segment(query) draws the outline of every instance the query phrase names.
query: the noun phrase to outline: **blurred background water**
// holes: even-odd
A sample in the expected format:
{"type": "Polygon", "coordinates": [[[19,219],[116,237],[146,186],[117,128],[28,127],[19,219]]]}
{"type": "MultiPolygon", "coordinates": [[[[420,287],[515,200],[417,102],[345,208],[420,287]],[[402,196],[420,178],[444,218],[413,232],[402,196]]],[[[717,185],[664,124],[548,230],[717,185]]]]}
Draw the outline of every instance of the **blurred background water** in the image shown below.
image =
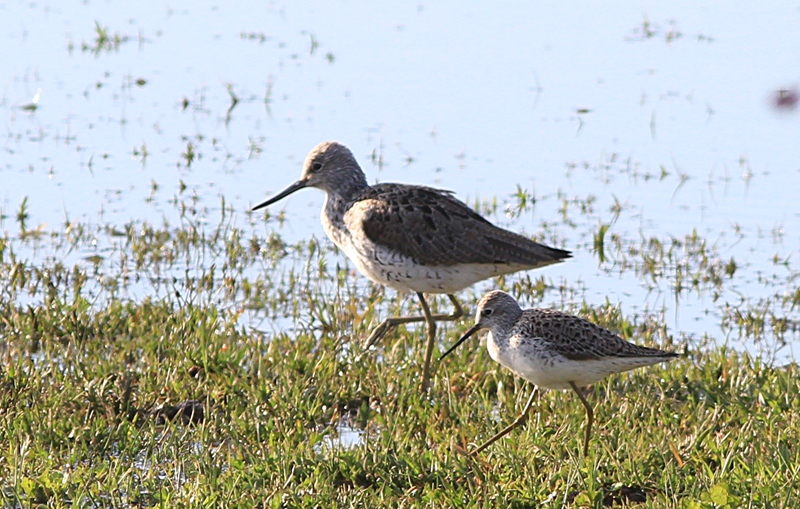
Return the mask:
{"type": "MultiPolygon", "coordinates": [[[[800,80],[800,6],[791,2],[716,4],[691,2],[535,3],[496,4],[450,2],[386,5],[360,1],[306,2],[16,2],[0,3],[5,28],[0,36],[5,71],[0,79],[0,109],[6,134],[0,164],[0,228],[13,234],[19,226],[15,218],[24,201],[28,227],[58,232],[70,220],[117,226],[133,220],[179,223],[181,202],[200,204],[202,222],[218,223],[223,202],[234,209],[232,224],[265,236],[276,227],[246,213],[249,207],[297,180],[305,153],[321,140],[336,139],[351,147],[371,181],[397,181],[445,187],[470,204],[495,198],[512,212],[519,187],[538,201],[532,213],[492,219],[532,235],[548,224],[572,222],[574,227],[559,232],[576,259],[545,270],[552,281],[580,282],[586,301],[618,303],[627,311],[664,313],[670,329],[690,337],[708,334],[722,342],[739,340],[719,323],[736,306],[768,309],[796,324],[799,314],[788,297],[798,290],[800,124],[795,108],[800,80]],[[683,239],[695,232],[708,241],[720,263],[736,260],[736,273],[724,295],[684,294],[634,276],[592,252],[593,237],[602,224],[629,243],[652,238],[683,239]]],[[[290,241],[323,234],[318,217],[324,194],[305,190],[280,204],[288,219],[278,231],[290,241]]],[[[789,347],[779,356],[794,358],[789,347]]]]}

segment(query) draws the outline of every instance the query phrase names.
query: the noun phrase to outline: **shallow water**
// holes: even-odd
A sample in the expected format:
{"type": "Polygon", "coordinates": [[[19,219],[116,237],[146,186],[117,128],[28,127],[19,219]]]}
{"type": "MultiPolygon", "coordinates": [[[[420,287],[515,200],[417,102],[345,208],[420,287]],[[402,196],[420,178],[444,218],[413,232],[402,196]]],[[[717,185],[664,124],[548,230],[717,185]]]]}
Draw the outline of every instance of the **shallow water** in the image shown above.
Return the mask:
{"type": "MultiPolygon", "coordinates": [[[[497,198],[501,207],[493,220],[527,234],[541,233],[575,252],[575,260],[535,273],[573,292],[538,304],[571,307],[609,302],[641,316],[663,316],[672,334],[693,340],[704,335],[736,345],[797,341],[797,330],[781,337],[769,328],[752,334],[724,324],[737,311],[759,310],[798,323],[792,296],[797,288],[800,212],[794,199],[800,184],[800,125],[797,111],[776,101],[780,89],[795,94],[800,79],[795,48],[800,47],[797,5],[781,2],[730,7],[680,2],[666,5],[616,4],[613,8],[593,4],[492,6],[455,4],[377,6],[367,2],[291,3],[240,2],[228,5],[205,2],[135,5],[111,1],[74,4],[16,2],[0,6],[7,27],[0,43],[6,65],[0,102],[6,133],[2,165],[1,227],[13,236],[21,229],[16,216],[26,198],[28,229],[59,232],[69,220],[120,226],[132,221],[179,224],[192,220],[198,228],[212,228],[223,220],[223,201],[231,209],[227,224],[265,237],[275,230],[288,241],[323,236],[318,218],[322,192],[300,192],[273,209],[286,211],[286,222],[264,224],[247,209],[297,179],[305,152],[324,139],[339,139],[353,150],[371,181],[403,181],[449,188],[470,204],[497,198]],[[640,266],[650,238],[679,240],[663,277],[650,277],[640,266]],[[737,269],[721,283],[675,288],[682,260],[689,278],[710,271],[699,259],[721,270],[733,258],[737,269]],[[601,262],[592,237],[603,224],[620,241],[621,251],[605,245],[607,259],[601,262]],[[538,200],[533,208],[514,215],[518,186],[538,200]],[[695,232],[702,241],[702,257],[687,239],[695,232]]],[[[100,236],[96,250],[43,249],[26,252],[33,259],[52,257],[74,260],[113,251],[113,242],[100,236]]],[[[144,284],[130,293],[135,299],[163,290],[144,284]]],[[[794,358],[786,348],[777,357],[794,358]]]]}

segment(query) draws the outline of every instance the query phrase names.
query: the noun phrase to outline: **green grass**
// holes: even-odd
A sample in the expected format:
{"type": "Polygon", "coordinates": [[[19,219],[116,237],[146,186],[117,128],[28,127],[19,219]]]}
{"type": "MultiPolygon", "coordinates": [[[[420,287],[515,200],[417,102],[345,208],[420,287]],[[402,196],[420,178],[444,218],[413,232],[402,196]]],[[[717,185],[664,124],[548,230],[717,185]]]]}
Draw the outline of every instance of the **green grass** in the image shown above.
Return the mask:
{"type": "Polygon", "coordinates": [[[589,457],[580,454],[584,415],[580,402],[570,392],[546,393],[527,426],[505,438],[473,461],[461,451],[491,435],[519,412],[531,387],[495,365],[483,350],[464,350],[439,367],[430,395],[420,396],[415,338],[403,334],[387,343],[382,363],[373,354],[356,363],[356,346],[330,335],[280,334],[267,338],[235,328],[229,316],[214,307],[175,308],[174,304],[147,302],[139,304],[114,303],[93,315],[71,306],[23,309],[5,320],[6,360],[1,376],[0,468],[5,505],[212,506],[222,504],[239,507],[422,506],[596,507],[630,492],[646,498],[645,507],[787,507],[799,488],[797,368],[770,369],[752,358],[721,349],[706,353],[695,352],[671,364],[613,377],[590,393],[598,417],[589,457]],[[348,448],[322,444],[342,418],[364,432],[363,444],[348,448]],[[198,424],[160,417],[159,410],[189,400],[202,402],[205,420],[198,424]]]}
{"type": "MultiPolygon", "coordinates": [[[[584,301],[569,309],[638,342],[671,348],[686,354],[677,361],[611,377],[593,388],[588,397],[595,409],[596,422],[588,458],[580,454],[586,413],[572,392],[545,392],[527,423],[474,459],[463,454],[517,417],[532,387],[492,361],[476,339],[437,366],[430,393],[419,394],[423,330],[402,328],[387,336],[375,351],[362,355],[361,341],[383,316],[414,309],[415,303],[367,284],[323,242],[307,241],[291,246],[275,235],[247,235],[224,220],[215,230],[136,224],[115,228],[72,225],[63,233],[31,228],[0,240],[0,495],[3,507],[601,507],[605,505],[696,508],[789,507],[800,488],[798,369],[794,364],[782,368],[714,343],[670,334],[663,318],[628,314],[610,303],[595,307],[584,301]],[[104,249],[71,262],[58,261],[99,237],[104,249]],[[360,443],[343,447],[336,438],[343,424],[361,432],[360,443]]],[[[606,229],[604,254],[655,286],[683,281],[685,291],[724,296],[731,277],[702,238],[625,241],[606,229]],[[627,250],[651,254],[621,260],[627,250]]],[[[579,289],[552,286],[539,272],[496,283],[534,302],[581,293],[579,289]]],[[[449,344],[471,324],[469,319],[439,328],[443,344],[449,344]]],[[[468,309],[475,309],[476,292],[461,293],[468,309]]],[[[761,313],[762,327],[780,324],[761,313]]]]}

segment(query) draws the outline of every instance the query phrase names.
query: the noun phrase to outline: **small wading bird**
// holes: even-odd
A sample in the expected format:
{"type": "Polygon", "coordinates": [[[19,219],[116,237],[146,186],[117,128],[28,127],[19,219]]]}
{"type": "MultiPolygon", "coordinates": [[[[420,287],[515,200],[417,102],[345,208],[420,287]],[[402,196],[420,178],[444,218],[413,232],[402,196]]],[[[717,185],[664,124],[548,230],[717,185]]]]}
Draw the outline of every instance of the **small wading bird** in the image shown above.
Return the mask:
{"type": "Polygon", "coordinates": [[[582,318],[551,309],[534,309],[522,310],[514,298],[503,291],[492,291],[483,296],[478,304],[475,323],[440,359],[445,357],[471,336],[482,329],[489,329],[487,349],[492,359],[534,384],[534,389],[521,414],[517,419],[469,454],[477,454],[524,422],[531,407],[538,388],[557,389],[573,389],[586,409],[587,421],[583,452],[587,455],[593,420],[593,410],[579,388],[599,381],[609,375],[670,360],[678,356],[674,353],[636,345],[625,340],[613,333],[582,318]]]}
{"type": "Polygon", "coordinates": [[[270,205],[303,188],[315,187],[326,192],[327,197],[321,213],[321,221],[326,234],[353,262],[362,274],[374,282],[403,292],[416,292],[425,316],[388,317],[373,331],[365,343],[368,349],[397,325],[415,322],[426,322],[428,339],[423,367],[422,390],[427,388],[430,372],[430,362],[435,342],[436,321],[451,321],[463,316],[463,311],[453,294],[483,279],[552,264],[571,256],[569,252],[549,247],[495,226],[446,191],[423,186],[389,183],[370,186],[350,150],[340,143],[329,141],[315,146],[305,159],[300,179],[275,196],[254,207],[253,211],[270,205]],[[451,314],[433,315],[424,297],[425,293],[446,293],[455,308],[451,314]]]}

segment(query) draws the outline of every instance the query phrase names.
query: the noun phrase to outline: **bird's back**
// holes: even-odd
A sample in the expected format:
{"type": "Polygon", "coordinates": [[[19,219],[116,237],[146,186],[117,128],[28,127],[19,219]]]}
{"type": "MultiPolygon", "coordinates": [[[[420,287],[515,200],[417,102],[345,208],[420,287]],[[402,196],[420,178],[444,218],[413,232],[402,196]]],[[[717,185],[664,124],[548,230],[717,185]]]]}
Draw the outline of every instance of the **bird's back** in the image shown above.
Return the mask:
{"type": "Polygon", "coordinates": [[[673,359],[677,354],[630,343],[610,331],[579,317],[554,310],[542,309],[525,310],[521,317],[506,334],[493,338],[490,352],[496,360],[524,378],[541,387],[553,389],[568,389],[570,381],[581,387],[597,382],[609,375],[673,359]]]}
{"type": "Polygon", "coordinates": [[[372,242],[411,259],[419,265],[433,267],[475,264],[495,265],[501,268],[499,274],[534,268],[558,262],[572,255],[567,251],[549,247],[517,234],[495,226],[447,191],[421,186],[398,184],[379,184],[362,190],[352,201],[345,216],[345,222],[351,230],[360,230],[372,242]]]}
{"type": "Polygon", "coordinates": [[[512,335],[523,338],[535,338],[554,351],[572,360],[593,360],[612,357],[617,358],[633,357],[654,358],[653,362],[660,362],[659,358],[671,358],[677,355],[673,353],[638,345],[627,341],[610,331],[582,318],[556,310],[538,308],[526,310],[512,331],[512,335]]]}

